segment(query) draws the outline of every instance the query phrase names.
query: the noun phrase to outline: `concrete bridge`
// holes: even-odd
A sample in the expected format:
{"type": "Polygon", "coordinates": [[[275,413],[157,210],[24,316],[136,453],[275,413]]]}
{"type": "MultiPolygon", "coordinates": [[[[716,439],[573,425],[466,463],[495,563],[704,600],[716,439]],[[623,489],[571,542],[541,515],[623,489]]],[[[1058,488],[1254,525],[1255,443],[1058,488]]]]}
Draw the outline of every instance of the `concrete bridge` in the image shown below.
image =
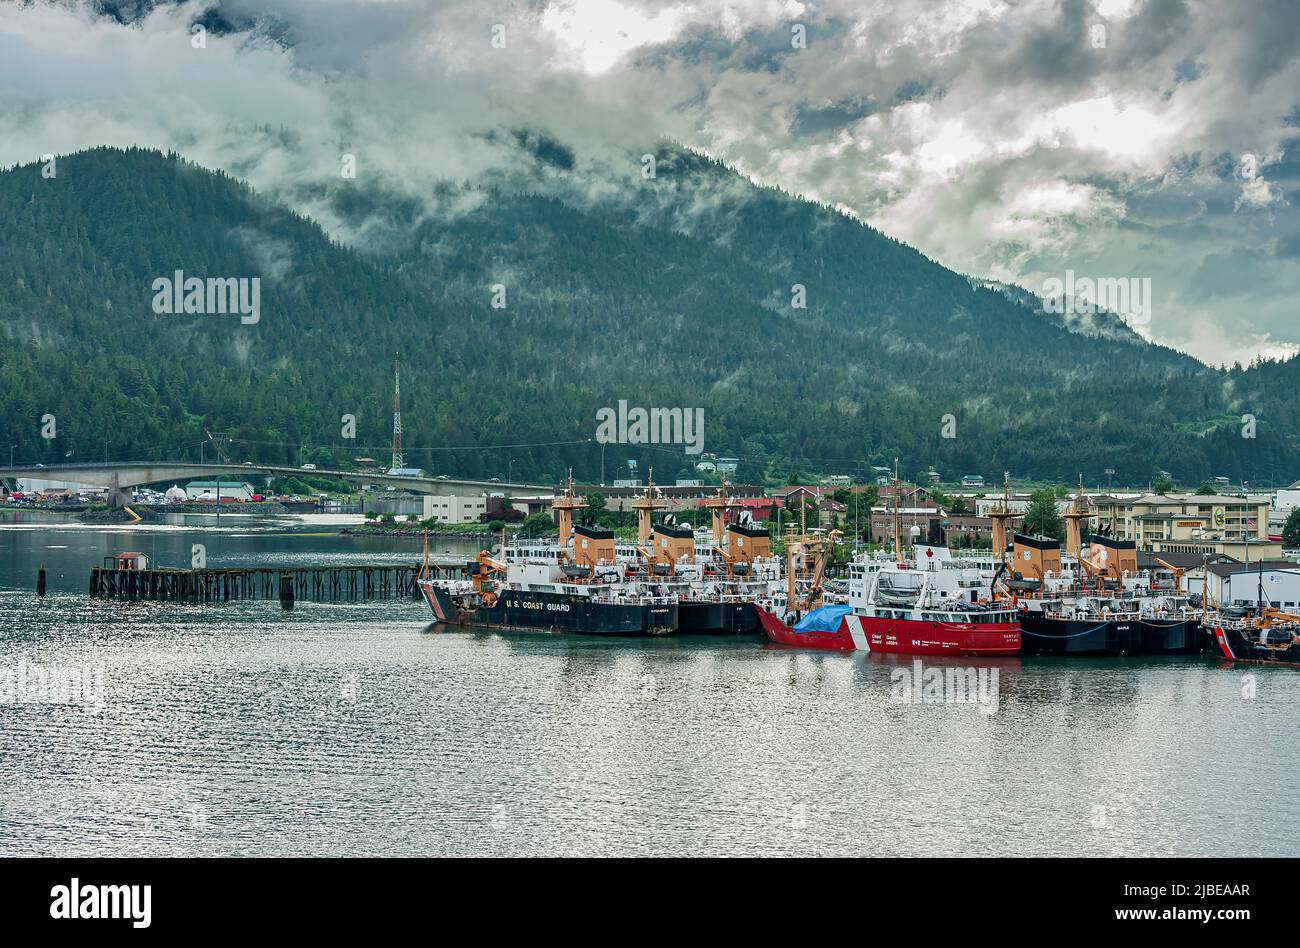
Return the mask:
{"type": "Polygon", "coordinates": [[[419,493],[442,495],[474,495],[487,491],[499,492],[509,497],[532,496],[554,493],[555,487],[548,485],[405,476],[378,473],[265,465],[253,463],[200,464],[161,462],[76,463],[42,466],[0,467],[0,478],[49,480],[107,489],[112,506],[121,506],[131,501],[130,489],[141,485],[183,483],[191,479],[229,475],[233,480],[255,475],[317,477],[343,480],[351,484],[380,484],[419,493]]]}

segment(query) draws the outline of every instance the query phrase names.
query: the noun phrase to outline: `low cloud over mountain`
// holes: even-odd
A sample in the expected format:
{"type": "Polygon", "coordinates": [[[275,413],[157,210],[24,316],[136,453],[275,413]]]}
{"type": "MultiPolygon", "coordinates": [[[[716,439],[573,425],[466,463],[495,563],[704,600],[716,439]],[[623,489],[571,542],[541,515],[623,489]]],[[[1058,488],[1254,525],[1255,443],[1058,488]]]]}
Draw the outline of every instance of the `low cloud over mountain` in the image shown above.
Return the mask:
{"type": "MultiPolygon", "coordinates": [[[[1294,352],[1300,338],[1293,302],[1300,283],[1296,139],[1300,104],[1300,7],[1284,0],[1235,5],[1187,0],[896,2],[656,2],[652,0],[548,0],[508,4],[354,0],[225,0],[219,3],[6,3],[0,14],[0,162],[9,165],[101,144],[175,149],[204,165],[223,168],[318,220],[336,237],[363,244],[406,222],[358,217],[348,200],[359,189],[410,198],[419,217],[454,217],[478,206],[463,184],[508,181],[586,202],[655,200],[638,187],[642,156],[670,140],[701,151],[758,180],[849,211],[955,270],[1037,291],[1068,269],[1087,276],[1151,278],[1154,299],[1143,334],[1214,363],[1294,352]],[[344,154],[356,155],[357,178],[340,176],[344,154]]],[[[717,196],[702,191],[695,206],[706,213],[717,196]]]]}

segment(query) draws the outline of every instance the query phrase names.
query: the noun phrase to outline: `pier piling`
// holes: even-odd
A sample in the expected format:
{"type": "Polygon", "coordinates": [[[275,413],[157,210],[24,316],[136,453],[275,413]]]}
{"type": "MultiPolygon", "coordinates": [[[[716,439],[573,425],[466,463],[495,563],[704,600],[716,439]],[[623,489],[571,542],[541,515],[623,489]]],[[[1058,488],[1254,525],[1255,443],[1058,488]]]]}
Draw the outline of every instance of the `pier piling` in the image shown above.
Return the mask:
{"type": "MultiPolygon", "coordinates": [[[[249,599],[279,599],[283,608],[291,610],[299,599],[319,601],[349,601],[396,598],[416,598],[419,594],[417,580],[421,572],[421,564],[361,564],[341,566],[212,567],[200,569],[119,569],[109,565],[91,567],[88,590],[92,598],[106,597],[215,603],[249,599]]],[[[448,578],[466,578],[465,567],[459,566],[429,566],[430,573],[448,578]]],[[[38,582],[38,594],[44,594],[44,572],[42,568],[38,582]]]]}
{"type": "Polygon", "coordinates": [[[44,597],[46,592],[46,571],[44,565],[42,564],[38,572],[37,585],[37,597],[44,597]]]}

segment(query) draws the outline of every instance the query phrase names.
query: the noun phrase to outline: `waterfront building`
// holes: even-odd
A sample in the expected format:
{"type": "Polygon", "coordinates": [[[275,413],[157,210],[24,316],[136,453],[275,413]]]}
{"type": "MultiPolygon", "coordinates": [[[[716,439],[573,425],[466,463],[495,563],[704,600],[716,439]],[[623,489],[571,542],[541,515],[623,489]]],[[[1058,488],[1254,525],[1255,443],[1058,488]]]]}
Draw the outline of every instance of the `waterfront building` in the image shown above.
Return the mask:
{"type": "MultiPolygon", "coordinates": [[[[1212,601],[1226,605],[1252,606],[1265,605],[1291,612],[1300,611],[1300,564],[1287,560],[1270,560],[1259,563],[1227,562],[1211,563],[1208,568],[1208,582],[1212,601]]],[[[1204,589],[1204,581],[1192,576],[1186,585],[1190,592],[1199,593],[1204,589]]]]}
{"type": "MultiPolygon", "coordinates": [[[[1268,541],[1269,503],[1267,499],[1221,495],[1180,495],[1147,494],[1128,498],[1109,495],[1094,497],[1091,502],[1094,528],[1112,527],[1116,538],[1135,540],[1139,548],[1154,549],[1159,548],[1185,552],[1203,552],[1207,541],[1235,541],[1240,543],[1246,539],[1268,541]]],[[[1213,551],[1235,555],[1232,551],[1215,547],[1213,551]]]]}

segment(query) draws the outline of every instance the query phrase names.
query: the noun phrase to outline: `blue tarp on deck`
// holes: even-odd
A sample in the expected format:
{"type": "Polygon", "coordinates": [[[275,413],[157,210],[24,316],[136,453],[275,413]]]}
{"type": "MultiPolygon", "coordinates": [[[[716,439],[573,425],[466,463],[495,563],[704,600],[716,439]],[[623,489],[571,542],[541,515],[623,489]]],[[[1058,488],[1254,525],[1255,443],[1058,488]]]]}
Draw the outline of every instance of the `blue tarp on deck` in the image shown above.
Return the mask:
{"type": "Polygon", "coordinates": [[[851,612],[852,608],[847,605],[827,605],[812,611],[805,615],[794,627],[794,631],[836,632],[839,628],[843,617],[851,612]]]}

